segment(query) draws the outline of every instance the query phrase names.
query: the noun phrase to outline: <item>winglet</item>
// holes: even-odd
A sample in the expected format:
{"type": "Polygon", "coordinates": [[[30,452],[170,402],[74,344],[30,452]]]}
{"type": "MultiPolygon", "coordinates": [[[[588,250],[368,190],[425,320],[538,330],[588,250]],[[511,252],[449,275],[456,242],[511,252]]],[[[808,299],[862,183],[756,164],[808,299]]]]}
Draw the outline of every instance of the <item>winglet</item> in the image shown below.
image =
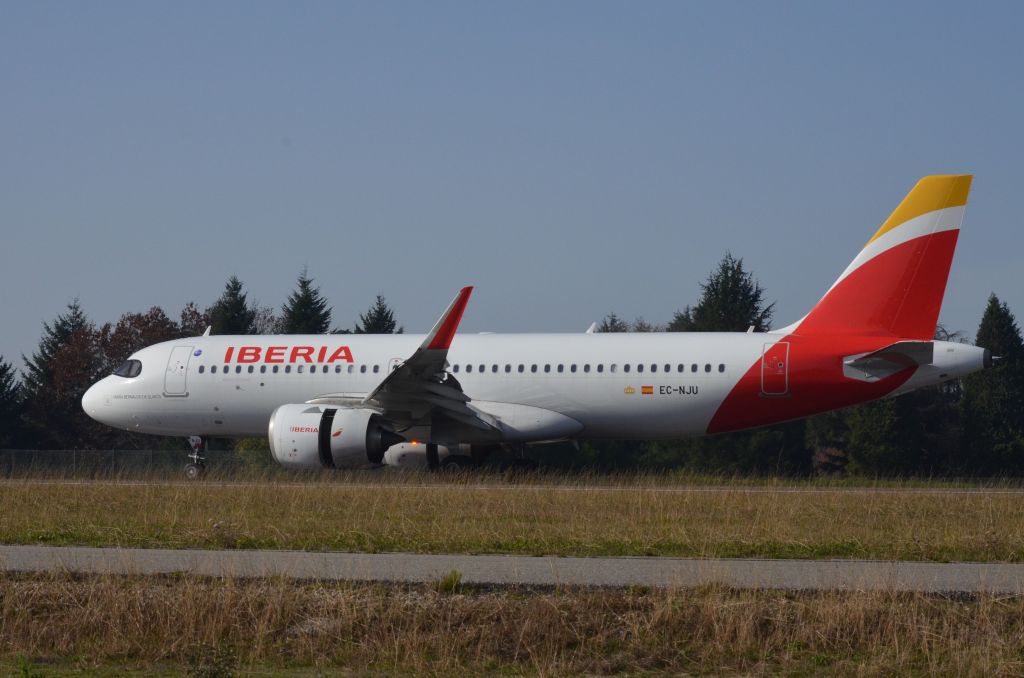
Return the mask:
{"type": "Polygon", "coordinates": [[[450,346],[465,310],[470,296],[473,290],[472,285],[462,288],[425,339],[423,346],[429,350],[447,350],[450,346]]]}

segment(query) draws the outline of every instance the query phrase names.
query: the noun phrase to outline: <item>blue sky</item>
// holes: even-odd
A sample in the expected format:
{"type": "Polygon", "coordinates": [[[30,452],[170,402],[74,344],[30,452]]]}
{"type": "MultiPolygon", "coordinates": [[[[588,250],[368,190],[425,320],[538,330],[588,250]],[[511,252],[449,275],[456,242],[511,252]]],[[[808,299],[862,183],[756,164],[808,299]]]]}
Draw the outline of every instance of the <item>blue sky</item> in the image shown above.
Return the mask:
{"type": "Polygon", "coordinates": [[[467,331],[582,331],[609,311],[658,323],[697,298],[699,283],[727,250],[742,257],[777,305],[777,326],[796,320],[816,301],[920,175],[972,172],[977,174],[942,314],[945,325],[972,334],[991,290],[1023,314],[1020,208],[1024,54],[1019,42],[1021,3],[588,2],[553,3],[7,2],[0,11],[0,309],[0,354],[13,361],[34,348],[43,324],[75,296],[98,323],[159,304],[174,316],[187,301],[209,304],[234,272],[260,304],[280,306],[305,266],[333,302],[337,322],[348,326],[378,293],[385,295],[408,331],[425,331],[461,285],[478,285],[463,325],[467,331]]]}

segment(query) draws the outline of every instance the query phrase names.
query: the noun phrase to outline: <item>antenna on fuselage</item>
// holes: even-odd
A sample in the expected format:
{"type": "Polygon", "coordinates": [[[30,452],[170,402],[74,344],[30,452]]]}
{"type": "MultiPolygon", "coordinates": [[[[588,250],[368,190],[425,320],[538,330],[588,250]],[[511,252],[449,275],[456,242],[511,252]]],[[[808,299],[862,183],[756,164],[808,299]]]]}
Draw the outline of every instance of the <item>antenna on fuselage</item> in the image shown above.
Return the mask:
{"type": "Polygon", "coordinates": [[[594,334],[597,328],[597,324],[596,322],[592,322],[588,329],[586,330],[586,334],[594,334]]]}
{"type": "Polygon", "coordinates": [[[212,329],[212,325],[211,325],[207,327],[202,336],[206,337],[210,336],[212,329]]]}

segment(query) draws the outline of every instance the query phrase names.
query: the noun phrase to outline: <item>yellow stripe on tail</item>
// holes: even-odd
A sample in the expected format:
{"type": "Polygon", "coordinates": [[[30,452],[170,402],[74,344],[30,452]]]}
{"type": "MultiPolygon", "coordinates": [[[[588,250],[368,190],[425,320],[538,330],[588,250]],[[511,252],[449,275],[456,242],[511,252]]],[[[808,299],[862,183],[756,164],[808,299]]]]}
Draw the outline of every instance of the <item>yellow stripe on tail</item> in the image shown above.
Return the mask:
{"type": "Polygon", "coordinates": [[[931,175],[921,179],[868,242],[869,244],[898,226],[914,218],[933,211],[946,208],[966,205],[973,175],[931,175]]]}

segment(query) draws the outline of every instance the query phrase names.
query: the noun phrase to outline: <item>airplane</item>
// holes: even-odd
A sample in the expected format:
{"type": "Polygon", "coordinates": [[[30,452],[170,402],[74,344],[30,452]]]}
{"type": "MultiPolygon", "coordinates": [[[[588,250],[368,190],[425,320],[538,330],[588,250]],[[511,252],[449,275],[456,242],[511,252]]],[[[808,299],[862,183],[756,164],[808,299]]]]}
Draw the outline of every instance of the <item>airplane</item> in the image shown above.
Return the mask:
{"type": "Polygon", "coordinates": [[[922,178],[806,316],[789,326],[765,332],[703,333],[457,334],[473,288],[462,288],[427,335],[281,335],[203,336],[164,342],[137,351],[113,373],[91,386],[81,401],[86,414],[99,422],[129,431],[190,438],[194,446],[186,472],[191,479],[203,475],[203,449],[206,438],[268,436],[273,459],[288,468],[325,469],[387,465],[465,468],[499,445],[513,449],[516,464],[529,466],[526,444],[605,439],[673,439],[730,432],[779,423],[890,396],[964,376],[993,365],[990,351],[969,344],[933,340],[972,179],[972,175],[935,175],[922,178]]]}

